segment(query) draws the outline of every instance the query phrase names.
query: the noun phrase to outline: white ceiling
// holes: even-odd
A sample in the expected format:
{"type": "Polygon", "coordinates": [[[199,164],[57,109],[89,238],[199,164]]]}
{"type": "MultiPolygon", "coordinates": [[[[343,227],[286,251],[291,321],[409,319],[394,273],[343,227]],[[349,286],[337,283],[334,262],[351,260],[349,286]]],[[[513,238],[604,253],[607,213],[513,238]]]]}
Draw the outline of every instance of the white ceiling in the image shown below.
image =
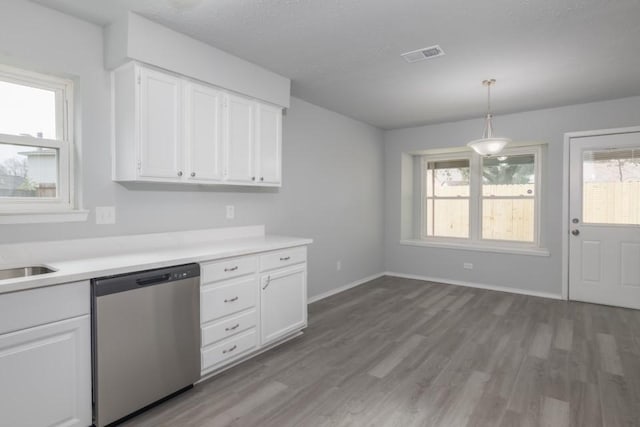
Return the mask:
{"type": "Polygon", "coordinates": [[[385,129],[396,128],[483,116],[486,94],[480,82],[489,76],[499,80],[492,95],[496,114],[640,95],[640,0],[215,0],[34,0],[39,3],[102,25],[109,23],[127,9],[291,78],[294,96],[385,129]],[[399,54],[439,43],[447,55],[413,64],[406,63],[399,54]]]}

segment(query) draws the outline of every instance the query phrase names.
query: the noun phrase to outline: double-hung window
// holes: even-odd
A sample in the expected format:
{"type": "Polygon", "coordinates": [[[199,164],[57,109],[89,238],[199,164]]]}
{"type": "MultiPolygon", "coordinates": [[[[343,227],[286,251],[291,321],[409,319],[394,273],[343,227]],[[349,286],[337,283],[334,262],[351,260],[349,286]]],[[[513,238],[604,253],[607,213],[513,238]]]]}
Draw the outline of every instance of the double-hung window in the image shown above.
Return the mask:
{"type": "Polygon", "coordinates": [[[483,157],[473,153],[462,152],[423,156],[421,163],[422,206],[421,211],[421,238],[426,241],[483,246],[539,246],[540,225],[540,175],[542,158],[540,145],[505,149],[499,156],[483,157]]]}
{"type": "Polygon", "coordinates": [[[72,158],[72,110],[71,106],[72,92],[72,81],[4,66],[0,66],[0,214],[19,214],[70,211],[73,207],[72,158]]]}

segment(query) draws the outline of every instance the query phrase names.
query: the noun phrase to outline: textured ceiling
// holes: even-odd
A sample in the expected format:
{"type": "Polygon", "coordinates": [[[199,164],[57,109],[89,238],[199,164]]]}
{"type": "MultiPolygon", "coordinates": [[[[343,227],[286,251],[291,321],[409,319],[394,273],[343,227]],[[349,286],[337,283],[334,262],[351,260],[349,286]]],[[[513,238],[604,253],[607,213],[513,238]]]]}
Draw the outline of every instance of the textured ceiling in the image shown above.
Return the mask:
{"type": "Polygon", "coordinates": [[[640,95],[640,1],[634,0],[313,0],[34,0],[39,3],[102,25],[109,23],[127,9],[293,79],[293,94],[310,102],[386,129],[483,116],[486,94],[480,82],[489,76],[499,80],[492,95],[496,114],[640,95]],[[447,55],[410,65],[400,58],[401,53],[439,43],[447,55]]]}

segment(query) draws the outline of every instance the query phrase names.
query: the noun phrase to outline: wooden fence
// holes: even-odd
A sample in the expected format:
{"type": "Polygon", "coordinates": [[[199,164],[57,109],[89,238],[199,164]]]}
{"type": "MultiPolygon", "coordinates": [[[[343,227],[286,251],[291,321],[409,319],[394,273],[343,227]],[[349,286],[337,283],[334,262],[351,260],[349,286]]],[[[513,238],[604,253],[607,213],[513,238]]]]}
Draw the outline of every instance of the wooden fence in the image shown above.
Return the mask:
{"type": "MultiPolygon", "coordinates": [[[[625,224],[640,224],[640,182],[613,182],[609,183],[584,183],[583,194],[584,207],[583,222],[590,223],[625,224]]],[[[527,241],[533,242],[534,238],[535,207],[533,198],[505,199],[497,199],[483,198],[482,236],[485,239],[527,241]]],[[[432,226],[435,236],[464,237],[468,236],[469,213],[468,202],[464,199],[435,200],[435,215],[432,226]]],[[[521,185],[502,185],[484,186],[484,196],[533,196],[534,187],[531,183],[521,185]]],[[[458,187],[440,187],[437,192],[440,197],[468,196],[468,190],[458,187]]],[[[427,205],[427,221],[431,221],[432,207],[427,205]]],[[[560,189],[550,189],[549,193],[560,189]]]]}

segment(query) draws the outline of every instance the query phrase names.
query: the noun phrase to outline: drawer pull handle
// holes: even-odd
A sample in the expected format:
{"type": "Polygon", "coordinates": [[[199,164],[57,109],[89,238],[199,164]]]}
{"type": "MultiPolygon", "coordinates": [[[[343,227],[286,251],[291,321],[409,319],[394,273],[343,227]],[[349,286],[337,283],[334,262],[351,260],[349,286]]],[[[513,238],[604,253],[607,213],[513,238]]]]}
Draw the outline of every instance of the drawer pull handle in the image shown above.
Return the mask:
{"type": "Polygon", "coordinates": [[[232,272],[237,270],[238,268],[238,266],[236,266],[229,268],[225,268],[224,271],[227,272],[232,272]]]}
{"type": "Polygon", "coordinates": [[[223,350],[223,354],[227,354],[226,353],[234,351],[237,347],[237,345],[235,345],[230,348],[225,350],[223,350]]]}
{"type": "Polygon", "coordinates": [[[290,256],[285,256],[287,257],[280,257],[280,261],[286,261],[290,259],[290,256]]]}
{"type": "Polygon", "coordinates": [[[231,331],[237,329],[240,325],[238,322],[235,326],[231,327],[229,327],[225,328],[225,331],[231,331]]]}
{"type": "Polygon", "coordinates": [[[236,296],[230,299],[225,299],[224,301],[225,303],[234,302],[238,300],[239,298],[240,297],[236,296]]]}
{"type": "Polygon", "coordinates": [[[264,290],[269,286],[271,278],[270,279],[270,275],[269,275],[265,284],[262,288],[264,290]]]}

